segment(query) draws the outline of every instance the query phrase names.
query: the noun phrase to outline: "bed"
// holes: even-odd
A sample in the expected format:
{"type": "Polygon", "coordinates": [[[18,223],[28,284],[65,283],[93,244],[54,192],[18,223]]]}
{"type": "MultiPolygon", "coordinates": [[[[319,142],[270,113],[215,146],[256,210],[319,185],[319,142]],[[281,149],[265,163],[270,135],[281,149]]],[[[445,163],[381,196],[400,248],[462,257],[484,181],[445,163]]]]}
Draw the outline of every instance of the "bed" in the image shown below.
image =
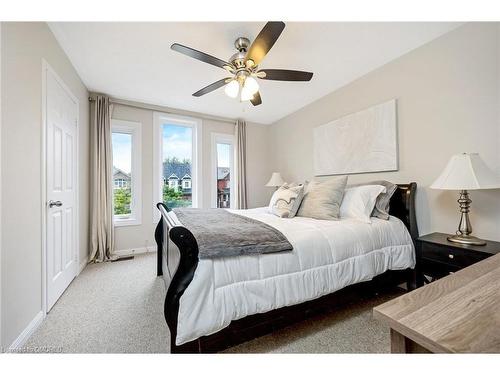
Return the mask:
{"type": "Polygon", "coordinates": [[[157,206],[162,214],[154,235],[158,246],[157,275],[163,276],[167,289],[164,308],[165,318],[170,331],[172,353],[192,353],[215,352],[270,332],[307,316],[321,306],[339,303],[333,299],[342,299],[342,292],[346,292],[361,284],[376,288],[406,282],[411,286],[413,279],[411,269],[415,266],[414,241],[418,236],[414,204],[416,184],[412,183],[399,186],[391,199],[390,220],[373,219],[372,225],[351,220],[328,221],[299,217],[284,219],[269,214],[265,208],[229,211],[239,215],[263,222],[279,230],[293,244],[293,251],[289,252],[210,259],[199,259],[197,242],[193,234],[181,224],[174,212],[161,202],[157,206]]]}

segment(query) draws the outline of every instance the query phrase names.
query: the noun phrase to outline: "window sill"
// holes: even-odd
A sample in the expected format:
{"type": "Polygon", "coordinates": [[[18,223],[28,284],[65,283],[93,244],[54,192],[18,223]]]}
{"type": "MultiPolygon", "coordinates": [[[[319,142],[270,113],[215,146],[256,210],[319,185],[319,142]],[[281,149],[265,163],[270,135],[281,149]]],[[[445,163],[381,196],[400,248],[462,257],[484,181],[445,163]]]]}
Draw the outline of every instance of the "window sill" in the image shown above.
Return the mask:
{"type": "Polygon", "coordinates": [[[114,227],[133,226],[141,225],[142,224],[141,220],[136,219],[132,218],[128,218],[130,219],[114,219],[114,227]]]}

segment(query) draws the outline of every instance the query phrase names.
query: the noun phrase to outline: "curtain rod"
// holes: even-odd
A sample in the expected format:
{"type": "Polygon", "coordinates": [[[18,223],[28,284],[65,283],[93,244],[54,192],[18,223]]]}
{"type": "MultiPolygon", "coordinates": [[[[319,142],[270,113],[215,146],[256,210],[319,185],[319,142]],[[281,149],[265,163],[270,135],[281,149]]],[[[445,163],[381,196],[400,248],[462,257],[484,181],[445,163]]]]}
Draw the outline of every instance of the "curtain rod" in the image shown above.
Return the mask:
{"type": "MultiPolygon", "coordinates": [[[[110,98],[110,103],[126,106],[139,109],[157,111],[166,113],[170,114],[197,117],[204,119],[209,120],[228,123],[235,124],[236,120],[229,119],[220,117],[207,115],[195,112],[186,111],[180,110],[176,110],[171,108],[158,105],[148,104],[141,103],[122,99],[110,98]]],[[[88,97],[89,102],[95,102],[95,98],[91,96],[88,97]]]]}

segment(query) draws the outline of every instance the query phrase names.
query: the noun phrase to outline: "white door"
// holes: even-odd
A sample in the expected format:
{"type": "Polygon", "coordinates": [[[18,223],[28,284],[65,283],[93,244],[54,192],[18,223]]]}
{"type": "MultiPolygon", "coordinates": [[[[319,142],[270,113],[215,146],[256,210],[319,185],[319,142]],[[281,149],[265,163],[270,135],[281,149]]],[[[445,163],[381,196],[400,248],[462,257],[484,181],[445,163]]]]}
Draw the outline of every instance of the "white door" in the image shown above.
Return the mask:
{"type": "Polygon", "coordinates": [[[46,271],[47,311],[49,311],[76,275],[77,271],[76,238],[76,183],[77,149],[76,144],[78,104],[59,82],[51,70],[47,68],[46,73],[46,165],[47,200],[46,205],[47,218],[46,223],[46,271]]]}

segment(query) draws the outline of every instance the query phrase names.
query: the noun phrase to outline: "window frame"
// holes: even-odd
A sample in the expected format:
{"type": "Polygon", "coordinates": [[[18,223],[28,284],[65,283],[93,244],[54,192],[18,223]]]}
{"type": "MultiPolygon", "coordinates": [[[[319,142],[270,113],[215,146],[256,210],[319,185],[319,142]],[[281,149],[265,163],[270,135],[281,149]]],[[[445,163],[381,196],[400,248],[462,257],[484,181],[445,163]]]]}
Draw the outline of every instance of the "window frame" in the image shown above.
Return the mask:
{"type": "Polygon", "coordinates": [[[219,133],[212,132],[211,135],[211,172],[211,208],[217,208],[217,164],[218,160],[217,149],[217,144],[229,144],[231,147],[230,153],[232,157],[230,159],[230,208],[234,209],[236,204],[235,183],[235,134],[219,133]]]}
{"type": "MultiPolygon", "coordinates": [[[[141,225],[142,223],[142,153],[141,149],[142,143],[142,123],[116,119],[111,119],[111,133],[130,134],[132,139],[131,150],[131,179],[130,183],[131,191],[131,215],[113,215],[113,223],[115,227],[141,225]]],[[[112,186],[114,186],[113,177],[112,175],[112,186]]]]}
{"type": "Polygon", "coordinates": [[[160,220],[160,215],[156,205],[159,202],[163,202],[162,192],[163,176],[163,138],[162,125],[166,122],[171,125],[186,127],[192,128],[192,155],[191,178],[192,200],[192,207],[197,208],[202,206],[202,125],[202,120],[198,118],[170,114],[162,112],[153,112],[153,204],[153,222],[156,223],[160,220]]]}

